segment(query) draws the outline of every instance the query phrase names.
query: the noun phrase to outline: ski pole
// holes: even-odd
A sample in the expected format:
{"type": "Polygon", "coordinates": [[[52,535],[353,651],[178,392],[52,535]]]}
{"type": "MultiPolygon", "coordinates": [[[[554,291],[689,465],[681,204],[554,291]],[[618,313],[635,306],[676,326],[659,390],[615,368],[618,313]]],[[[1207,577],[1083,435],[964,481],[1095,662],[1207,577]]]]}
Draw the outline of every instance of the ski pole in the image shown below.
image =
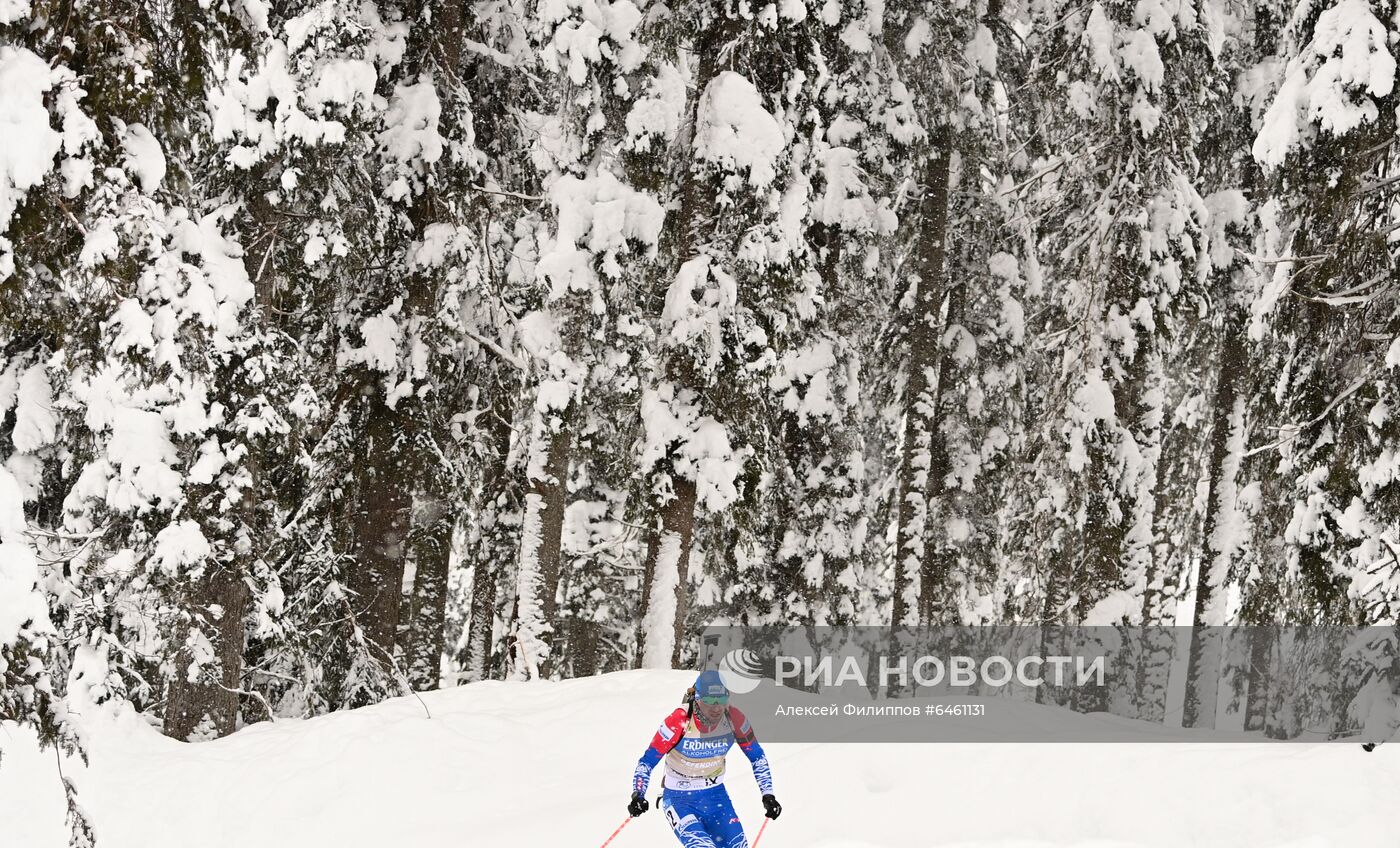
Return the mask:
{"type": "Polygon", "coordinates": [[[767,824],[771,820],[765,817],[758,833],[755,837],[752,848],[756,848],[767,824]]]}
{"type": "Polygon", "coordinates": [[[629,815],[623,822],[602,845],[601,848],[606,848],[627,824],[632,820],[633,816],[629,815]]]}

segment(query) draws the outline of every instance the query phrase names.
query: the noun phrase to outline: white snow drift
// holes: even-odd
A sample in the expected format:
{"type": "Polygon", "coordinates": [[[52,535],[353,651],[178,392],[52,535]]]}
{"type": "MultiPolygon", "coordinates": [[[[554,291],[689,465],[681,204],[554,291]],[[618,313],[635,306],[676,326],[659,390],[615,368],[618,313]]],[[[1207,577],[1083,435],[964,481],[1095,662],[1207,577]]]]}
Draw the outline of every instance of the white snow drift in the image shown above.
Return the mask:
{"type": "MultiPolygon", "coordinates": [[[[105,848],[348,848],[501,846],[505,848],[595,848],[625,819],[631,767],[692,676],[685,671],[633,671],[562,682],[480,683],[309,720],[256,724],[220,741],[192,745],[168,740],[130,714],[116,719],[85,713],[92,766],[66,761],[105,848]]],[[[1394,799],[1400,795],[1400,743],[1365,755],[1356,744],[1186,743],[1178,744],[768,744],[783,815],[766,829],[760,848],[1333,848],[1394,845],[1394,799]]],[[[59,848],[66,843],[55,755],[35,752],[29,734],[9,726],[0,730],[0,843],[17,848],[59,848]]],[[[760,799],[743,755],[733,750],[726,782],[751,839],[763,819],[760,799]]],[[[655,810],[630,823],[609,848],[663,848],[677,844],[655,810]]],[[[1026,722],[1071,724],[1125,721],[1024,705],[1026,722]]],[[[761,740],[765,716],[752,717],[761,740]]]]}

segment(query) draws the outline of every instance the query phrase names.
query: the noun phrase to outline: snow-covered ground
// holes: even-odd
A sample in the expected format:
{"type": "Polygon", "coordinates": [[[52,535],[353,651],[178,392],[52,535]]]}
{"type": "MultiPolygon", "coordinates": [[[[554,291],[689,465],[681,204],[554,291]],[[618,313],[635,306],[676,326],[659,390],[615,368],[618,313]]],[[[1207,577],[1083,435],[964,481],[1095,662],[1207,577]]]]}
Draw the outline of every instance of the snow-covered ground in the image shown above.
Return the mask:
{"type": "MultiPolygon", "coordinates": [[[[634,671],[555,683],[482,683],[309,720],[256,724],[220,741],[192,745],[170,741],[135,718],[97,723],[89,716],[91,767],[65,763],[99,832],[99,848],[495,848],[595,848],[623,821],[633,764],[692,676],[689,672],[634,671]]],[[[1396,798],[1400,798],[1400,743],[1367,755],[1355,744],[1182,743],[1178,744],[843,744],[768,744],[783,815],[764,832],[761,848],[1339,848],[1386,848],[1397,844],[1396,798]]],[[[10,848],[58,848],[66,843],[55,756],[34,751],[31,737],[11,726],[0,729],[0,845],[10,848]]],[[[751,840],[762,820],[762,807],[745,758],[732,750],[727,783],[751,840]]],[[[609,848],[667,848],[677,844],[655,809],[629,824],[609,848]]],[[[1025,705],[1024,709],[1045,719],[1048,708],[1025,705]]],[[[1102,719],[1067,715],[1064,721],[1094,722],[1102,719]]],[[[764,717],[752,716],[761,741],[764,717]]]]}

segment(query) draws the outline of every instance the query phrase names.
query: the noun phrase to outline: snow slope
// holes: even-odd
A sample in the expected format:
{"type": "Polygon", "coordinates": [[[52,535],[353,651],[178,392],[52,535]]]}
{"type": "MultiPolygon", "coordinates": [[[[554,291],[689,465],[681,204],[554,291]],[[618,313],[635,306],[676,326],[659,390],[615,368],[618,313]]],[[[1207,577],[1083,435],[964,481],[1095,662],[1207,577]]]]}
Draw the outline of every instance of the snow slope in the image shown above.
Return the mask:
{"type": "MultiPolygon", "coordinates": [[[[133,716],[113,720],[88,718],[92,767],[66,763],[99,830],[100,848],[457,848],[461,846],[598,847],[623,819],[634,761],[693,675],[679,671],[632,671],[564,682],[482,683],[309,720],[256,724],[220,741],[192,745],[167,740],[133,716]]],[[[768,744],[783,815],[764,833],[761,848],[1314,848],[1394,846],[1396,797],[1400,797],[1400,743],[1367,755],[1355,744],[1182,743],[1178,744],[841,744],[768,744]]],[[[53,752],[37,753],[26,732],[0,727],[0,844],[8,848],[57,848],[65,844],[61,797],[53,752]]],[[[751,840],[762,818],[760,801],[745,758],[733,751],[727,781],[751,840]]],[[[668,848],[677,844],[654,809],[627,826],[609,848],[668,848]]],[[[1028,719],[1056,712],[1025,704],[1028,719]]],[[[1066,721],[1104,721],[1096,717],[1065,716],[1066,721]]],[[[764,717],[753,716],[761,740],[764,717]]]]}

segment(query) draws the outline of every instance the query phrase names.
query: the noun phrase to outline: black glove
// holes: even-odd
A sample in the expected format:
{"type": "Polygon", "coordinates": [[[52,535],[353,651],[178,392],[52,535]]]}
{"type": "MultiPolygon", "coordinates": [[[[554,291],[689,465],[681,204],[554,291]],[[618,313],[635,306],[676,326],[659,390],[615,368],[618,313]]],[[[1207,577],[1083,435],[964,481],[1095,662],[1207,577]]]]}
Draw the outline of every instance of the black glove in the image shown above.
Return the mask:
{"type": "Polygon", "coordinates": [[[778,818],[782,810],[781,806],[772,794],[766,794],[762,796],[762,800],[765,810],[765,815],[772,820],[778,818]]]}
{"type": "Polygon", "coordinates": [[[1362,743],[1362,747],[1364,751],[1369,752],[1373,751],[1378,743],[1372,742],[1362,743]]]}
{"type": "Polygon", "coordinates": [[[630,815],[634,817],[638,816],[645,812],[649,809],[649,803],[643,795],[639,792],[634,792],[629,803],[627,808],[630,815]]]}

